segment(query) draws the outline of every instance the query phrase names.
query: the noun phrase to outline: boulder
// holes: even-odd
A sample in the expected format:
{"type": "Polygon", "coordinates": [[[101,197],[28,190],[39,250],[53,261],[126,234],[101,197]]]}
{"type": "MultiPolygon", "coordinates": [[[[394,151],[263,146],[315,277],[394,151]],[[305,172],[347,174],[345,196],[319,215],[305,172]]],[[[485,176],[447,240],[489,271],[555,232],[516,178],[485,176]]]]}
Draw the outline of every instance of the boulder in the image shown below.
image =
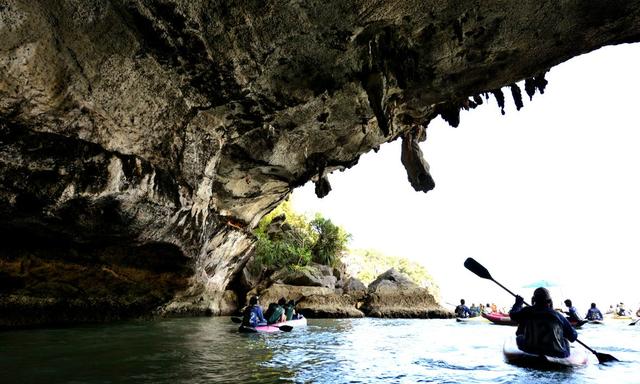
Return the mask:
{"type": "Polygon", "coordinates": [[[326,287],[290,285],[275,283],[268,288],[261,290],[253,290],[248,293],[247,300],[252,296],[256,294],[260,295],[260,304],[265,307],[272,302],[276,302],[283,297],[287,300],[293,300],[297,302],[308,296],[317,295],[321,296],[334,294],[334,290],[326,287]]]}
{"type": "Polygon", "coordinates": [[[342,288],[345,294],[347,294],[357,300],[362,300],[366,297],[367,293],[367,288],[365,284],[356,278],[350,277],[343,284],[342,288]]]}
{"type": "Polygon", "coordinates": [[[442,308],[436,301],[433,295],[429,293],[428,289],[420,287],[414,283],[405,275],[393,269],[391,269],[380,275],[374,282],[369,285],[367,298],[361,308],[367,316],[389,318],[448,318],[453,317],[453,313],[442,308]]]}
{"type": "Polygon", "coordinates": [[[331,274],[331,269],[329,269],[329,275],[323,274],[327,270],[322,270],[315,266],[307,266],[292,271],[285,269],[279,271],[274,274],[271,279],[277,283],[302,286],[325,287],[333,289],[337,280],[336,277],[331,274]]]}
{"type": "Polygon", "coordinates": [[[255,290],[250,292],[247,297],[247,301],[250,296],[257,294],[260,296],[260,303],[265,309],[271,302],[277,302],[280,298],[284,298],[288,301],[293,299],[296,303],[296,310],[308,317],[338,318],[357,317],[362,317],[365,315],[356,308],[357,302],[353,297],[341,293],[341,290],[335,290],[324,287],[299,286],[280,284],[273,284],[267,289],[260,291],[255,290]]]}
{"type": "Polygon", "coordinates": [[[356,308],[357,304],[357,300],[350,295],[330,294],[328,295],[311,295],[300,300],[296,307],[298,312],[309,318],[359,318],[364,317],[364,313],[356,308]]]}

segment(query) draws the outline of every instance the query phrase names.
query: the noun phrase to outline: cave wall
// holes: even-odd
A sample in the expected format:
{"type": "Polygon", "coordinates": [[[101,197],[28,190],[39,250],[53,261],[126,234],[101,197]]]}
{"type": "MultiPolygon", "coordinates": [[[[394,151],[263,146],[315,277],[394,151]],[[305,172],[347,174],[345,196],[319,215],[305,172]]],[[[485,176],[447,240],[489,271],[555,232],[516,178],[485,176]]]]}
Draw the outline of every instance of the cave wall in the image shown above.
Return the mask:
{"type": "Polygon", "coordinates": [[[296,187],[316,180],[320,197],[330,190],[326,175],[355,166],[360,155],[398,138],[406,143],[402,159],[415,190],[426,192],[435,186],[417,144],[430,120],[439,115],[456,126],[462,110],[483,102],[482,93],[504,101],[503,86],[517,101],[523,97],[514,82],[526,79],[525,92],[530,95],[545,88],[544,72],[555,64],[606,45],[640,41],[640,1],[410,1],[327,0],[323,1],[92,0],[31,1],[5,0],[0,3],[0,234],[0,327],[101,320],[155,313],[225,313],[226,287],[245,262],[254,242],[249,230],[296,187]]]}

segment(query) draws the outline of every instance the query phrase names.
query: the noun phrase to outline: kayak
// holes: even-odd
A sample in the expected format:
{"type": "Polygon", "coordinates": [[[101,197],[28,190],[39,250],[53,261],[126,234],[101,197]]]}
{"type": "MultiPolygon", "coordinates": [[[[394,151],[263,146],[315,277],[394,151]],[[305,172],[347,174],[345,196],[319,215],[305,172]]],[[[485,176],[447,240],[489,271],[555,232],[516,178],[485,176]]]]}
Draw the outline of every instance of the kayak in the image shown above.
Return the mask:
{"type": "Polygon", "coordinates": [[[472,317],[464,318],[456,317],[456,322],[466,323],[473,322],[486,322],[488,321],[484,318],[480,316],[476,316],[472,317]]]}
{"type": "Polygon", "coordinates": [[[571,355],[565,358],[561,358],[544,355],[538,355],[525,352],[519,349],[517,345],[515,335],[505,340],[503,350],[504,358],[507,363],[523,367],[546,369],[560,369],[584,366],[589,363],[588,356],[585,350],[581,348],[576,348],[572,347],[570,351],[571,355]]]}
{"type": "Polygon", "coordinates": [[[569,320],[569,322],[573,327],[577,329],[582,327],[585,324],[589,322],[588,320],[584,320],[574,321],[569,320]]]}
{"type": "Polygon", "coordinates": [[[241,325],[239,328],[239,332],[244,333],[268,333],[281,332],[280,326],[289,326],[294,328],[307,326],[307,319],[303,317],[301,318],[273,324],[269,325],[253,327],[241,325]]]}
{"type": "Polygon", "coordinates": [[[487,313],[489,314],[481,313],[482,317],[490,321],[495,324],[501,325],[505,325],[516,326],[517,324],[516,322],[511,320],[510,316],[508,314],[498,313],[487,313]]]}

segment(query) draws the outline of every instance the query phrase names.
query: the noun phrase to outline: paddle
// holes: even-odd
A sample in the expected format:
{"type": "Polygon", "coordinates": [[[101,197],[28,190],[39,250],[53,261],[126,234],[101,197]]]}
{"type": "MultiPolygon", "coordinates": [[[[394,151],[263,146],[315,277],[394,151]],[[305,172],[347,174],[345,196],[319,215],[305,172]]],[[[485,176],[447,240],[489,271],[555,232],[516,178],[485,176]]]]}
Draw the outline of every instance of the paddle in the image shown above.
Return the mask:
{"type": "Polygon", "coordinates": [[[638,319],[637,319],[633,321],[629,324],[629,326],[633,326],[637,324],[640,320],[640,318],[638,319]]]}
{"type": "MultiPolygon", "coordinates": [[[[293,328],[292,326],[288,325],[284,325],[278,326],[273,324],[269,324],[269,326],[275,327],[280,329],[281,331],[286,332],[291,332],[293,328]]],[[[242,319],[238,317],[231,317],[232,322],[240,324],[242,323],[242,319]]]]}
{"type": "MultiPolygon", "coordinates": [[[[464,266],[469,270],[478,276],[482,278],[487,279],[492,281],[508,292],[515,297],[516,295],[508,289],[494,279],[486,268],[472,258],[467,258],[464,263],[464,266]]],[[[603,353],[599,353],[594,350],[579,340],[577,338],[576,341],[584,347],[595,355],[598,359],[599,363],[603,363],[611,361],[620,361],[611,355],[603,353]]],[[[524,304],[529,305],[525,302],[524,304]]]]}

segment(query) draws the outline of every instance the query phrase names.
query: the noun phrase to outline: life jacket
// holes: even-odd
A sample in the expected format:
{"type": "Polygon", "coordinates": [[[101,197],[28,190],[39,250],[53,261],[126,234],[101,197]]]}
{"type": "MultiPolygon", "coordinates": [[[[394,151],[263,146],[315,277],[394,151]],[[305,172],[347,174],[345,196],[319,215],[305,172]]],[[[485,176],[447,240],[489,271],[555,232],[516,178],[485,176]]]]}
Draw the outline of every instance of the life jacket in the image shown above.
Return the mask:
{"type": "Polygon", "coordinates": [[[517,334],[518,347],[525,352],[536,354],[541,354],[559,357],[566,357],[569,353],[569,347],[564,335],[562,324],[557,318],[551,314],[538,314],[540,315],[530,317],[518,327],[517,334]]]}
{"type": "Polygon", "coordinates": [[[266,317],[268,323],[270,324],[277,323],[284,312],[284,308],[281,306],[276,304],[274,309],[270,316],[266,317]]]}
{"type": "Polygon", "coordinates": [[[456,314],[457,317],[462,318],[467,318],[469,315],[466,309],[463,305],[458,305],[455,310],[456,314]]]}
{"type": "Polygon", "coordinates": [[[286,320],[292,320],[293,317],[294,307],[293,305],[287,305],[285,310],[286,320]]]}
{"type": "Polygon", "coordinates": [[[588,311],[587,315],[587,319],[590,320],[602,320],[602,316],[598,309],[596,308],[590,308],[588,311]]]}
{"type": "Polygon", "coordinates": [[[266,318],[268,322],[269,320],[269,319],[275,309],[277,305],[277,303],[270,303],[265,313],[264,314],[265,320],[266,318]]]}
{"type": "Polygon", "coordinates": [[[246,307],[243,314],[243,318],[242,325],[247,326],[253,327],[257,326],[258,322],[259,322],[257,313],[256,312],[254,308],[256,306],[250,306],[246,307]]]}

